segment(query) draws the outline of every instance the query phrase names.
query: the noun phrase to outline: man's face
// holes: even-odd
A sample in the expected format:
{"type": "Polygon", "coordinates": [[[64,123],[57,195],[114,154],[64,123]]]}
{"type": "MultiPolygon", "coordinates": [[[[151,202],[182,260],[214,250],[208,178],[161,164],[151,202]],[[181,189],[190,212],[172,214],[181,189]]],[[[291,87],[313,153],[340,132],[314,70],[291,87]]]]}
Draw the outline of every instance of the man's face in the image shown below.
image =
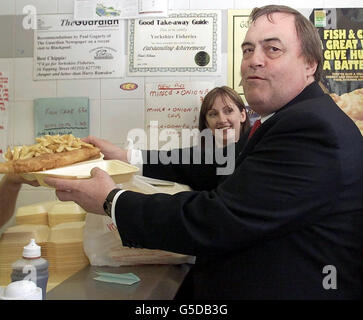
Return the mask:
{"type": "Polygon", "coordinates": [[[242,44],[243,56],[241,68],[242,76],[242,82],[246,99],[249,105],[255,111],[263,116],[274,112],[296,97],[307,85],[314,81],[313,75],[316,68],[316,63],[312,65],[307,63],[301,53],[301,48],[300,41],[297,36],[294,19],[294,15],[283,13],[273,13],[272,18],[273,22],[269,22],[266,15],[259,17],[250,27],[242,44]]]}

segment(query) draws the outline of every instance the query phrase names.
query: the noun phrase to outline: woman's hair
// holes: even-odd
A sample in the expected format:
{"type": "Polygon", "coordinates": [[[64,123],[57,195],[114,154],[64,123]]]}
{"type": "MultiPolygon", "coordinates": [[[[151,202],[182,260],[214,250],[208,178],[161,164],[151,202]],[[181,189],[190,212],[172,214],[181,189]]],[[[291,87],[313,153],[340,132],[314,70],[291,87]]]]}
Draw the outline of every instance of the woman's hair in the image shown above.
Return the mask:
{"type": "Polygon", "coordinates": [[[273,22],[272,14],[276,12],[292,14],[295,18],[295,27],[297,34],[299,40],[300,38],[301,49],[301,53],[305,58],[308,63],[312,63],[317,62],[317,67],[314,76],[315,81],[320,81],[322,72],[322,64],[323,60],[322,47],[320,37],[317,30],[312,23],[299,12],[296,10],[287,6],[279,5],[268,5],[258,8],[254,8],[250,15],[249,19],[251,23],[255,22],[260,16],[266,15],[269,21],[273,22]]]}
{"type": "Polygon", "coordinates": [[[246,108],[242,99],[236,91],[226,86],[216,87],[209,92],[204,98],[201,106],[199,118],[199,130],[201,131],[207,128],[207,124],[206,117],[208,112],[212,107],[214,103],[216,98],[220,96],[222,100],[225,104],[228,97],[238,108],[241,113],[244,109],[246,114],[246,119],[244,123],[241,123],[241,134],[245,133],[250,127],[250,123],[246,108]]]}

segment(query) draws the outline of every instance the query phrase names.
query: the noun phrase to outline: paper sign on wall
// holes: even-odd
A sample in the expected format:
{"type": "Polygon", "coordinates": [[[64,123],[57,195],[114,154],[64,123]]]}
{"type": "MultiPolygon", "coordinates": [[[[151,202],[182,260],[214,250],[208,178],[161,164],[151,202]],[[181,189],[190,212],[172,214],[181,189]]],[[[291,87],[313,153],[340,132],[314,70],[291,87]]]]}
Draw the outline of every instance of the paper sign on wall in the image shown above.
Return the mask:
{"type": "Polygon", "coordinates": [[[178,74],[189,75],[203,75],[207,76],[220,74],[221,70],[221,12],[214,10],[202,10],[198,11],[175,11],[169,14],[167,18],[143,19],[129,20],[129,60],[128,75],[135,75],[150,76],[159,75],[174,75],[178,74]]]}
{"type": "Polygon", "coordinates": [[[34,110],[35,138],[47,134],[51,135],[62,134],[72,134],[77,137],[85,137],[89,135],[89,99],[86,97],[71,97],[69,98],[42,98],[34,100],[34,110]]]}
{"type": "Polygon", "coordinates": [[[168,9],[168,0],[92,0],[74,0],[74,16],[75,20],[85,20],[116,19],[123,19],[138,18],[146,16],[166,16],[168,9]]]}
{"type": "MultiPolygon", "coordinates": [[[[186,147],[190,145],[189,141],[182,141],[181,134],[183,129],[187,130],[198,129],[199,119],[199,112],[203,97],[214,87],[214,82],[196,82],[172,82],[152,83],[146,84],[145,93],[146,128],[148,133],[149,138],[151,131],[158,132],[158,138],[169,136],[173,141],[168,141],[168,147],[175,148],[186,147]]],[[[153,139],[150,149],[158,149],[165,144],[165,141],[156,141],[153,139]]]]}
{"type": "Polygon", "coordinates": [[[62,14],[64,15],[42,15],[38,16],[38,27],[34,34],[34,70],[33,75],[35,80],[66,79],[109,78],[117,78],[123,76],[123,24],[117,19],[109,20],[87,21],[74,21],[72,15],[62,14]]]}
{"type": "Polygon", "coordinates": [[[324,59],[322,65],[322,75],[320,84],[331,96],[337,104],[355,123],[363,135],[363,31],[362,26],[363,18],[363,8],[338,8],[322,9],[312,9],[311,13],[307,16],[317,29],[321,39],[324,59]]]}
{"type": "Polygon", "coordinates": [[[8,119],[9,97],[9,91],[8,87],[9,81],[8,70],[3,68],[0,72],[0,154],[5,153],[8,142],[7,140],[8,136],[8,119]]]}

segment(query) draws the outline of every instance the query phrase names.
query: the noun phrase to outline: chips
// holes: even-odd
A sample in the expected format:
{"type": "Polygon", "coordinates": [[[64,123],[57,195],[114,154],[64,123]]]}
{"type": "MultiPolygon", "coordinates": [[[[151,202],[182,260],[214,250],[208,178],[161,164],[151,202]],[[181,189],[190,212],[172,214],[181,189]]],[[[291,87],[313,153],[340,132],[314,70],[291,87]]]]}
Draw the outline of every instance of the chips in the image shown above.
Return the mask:
{"type": "Polygon", "coordinates": [[[69,151],[79,149],[83,147],[88,148],[94,148],[94,146],[90,144],[84,142],[79,138],[76,137],[71,134],[66,135],[47,135],[36,138],[37,143],[29,146],[25,145],[21,146],[16,146],[12,151],[9,146],[4,156],[7,161],[17,160],[22,159],[27,159],[41,155],[47,153],[59,153],[65,151],[69,151]]]}

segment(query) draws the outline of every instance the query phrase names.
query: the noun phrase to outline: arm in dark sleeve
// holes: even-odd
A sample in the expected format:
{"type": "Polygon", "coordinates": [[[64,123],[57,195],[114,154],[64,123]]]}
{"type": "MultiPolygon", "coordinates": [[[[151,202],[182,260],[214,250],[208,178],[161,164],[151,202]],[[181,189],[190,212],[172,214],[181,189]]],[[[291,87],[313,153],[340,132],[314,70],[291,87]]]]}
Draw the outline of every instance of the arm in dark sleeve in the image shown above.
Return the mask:
{"type": "Polygon", "coordinates": [[[143,168],[143,175],[152,178],[168,180],[188,185],[194,190],[211,190],[217,186],[219,178],[216,174],[216,170],[217,166],[213,159],[213,155],[210,157],[205,154],[206,153],[199,148],[186,148],[182,149],[176,149],[169,151],[158,151],[154,150],[150,151],[143,151],[143,159],[144,163],[143,168]]]}
{"type": "Polygon", "coordinates": [[[116,222],[124,245],[137,245],[147,248],[155,248],[199,256],[235,250],[240,250],[266,240],[281,236],[303,227],[313,221],[324,217],[334,205],[339,187],[340,164],[337,158],[338,147],[330,126],[319,119],[309,118],[305,120],[308,115],[300,114],[290,118],[286,117],[275,126],[271,128],[245,157],[232,174],[214,190],[198,192],[183,192],[173,195],[158,194],[146,195],[126,191],[119,198],[116,205],[116,222]]]}

